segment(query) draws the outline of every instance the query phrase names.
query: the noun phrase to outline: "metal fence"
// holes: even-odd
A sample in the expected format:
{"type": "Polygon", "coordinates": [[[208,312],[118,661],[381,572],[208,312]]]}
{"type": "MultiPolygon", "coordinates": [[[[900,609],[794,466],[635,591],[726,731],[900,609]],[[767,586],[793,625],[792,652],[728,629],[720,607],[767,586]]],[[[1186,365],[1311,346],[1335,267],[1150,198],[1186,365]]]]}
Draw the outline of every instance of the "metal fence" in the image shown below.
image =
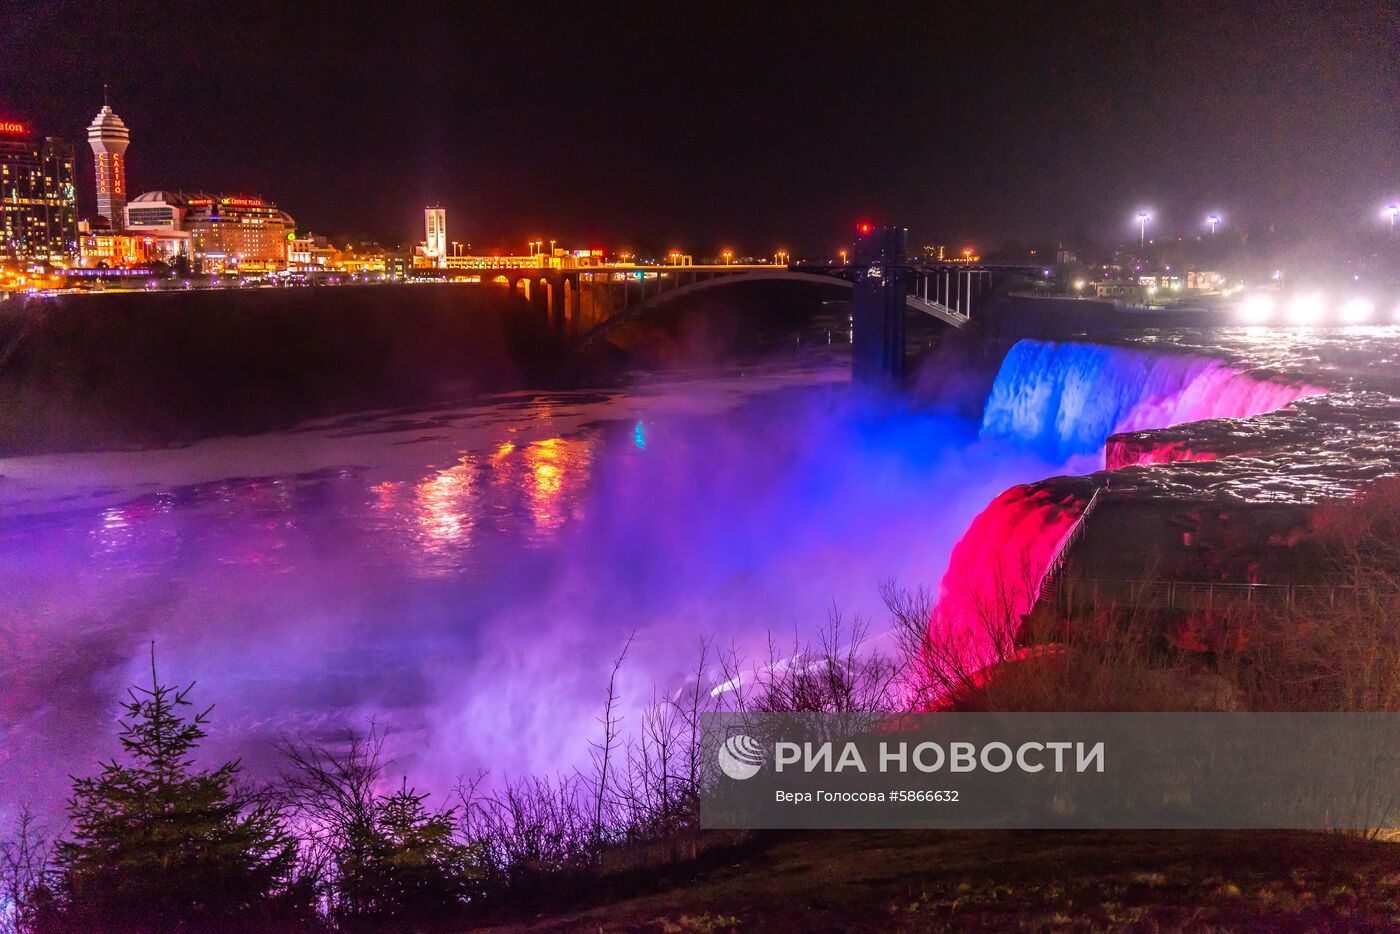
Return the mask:
{"type": "Polygon", "coordinates": [[[1343,586],[1264,584],[1217,582],[1121,580],[1090,578],[1059,578],[1052,589],[1043,590],[1043,596],[1059,608],[1105,606],[1203,611],[1240,606],[1257,606],[1283,609],[1298,606],[1335,606],[1353,601],[1358,597],[1355,588],[1343,586]]]}
{"type": "Polygon", "coordinates": [[[1058,602],[1062,576],[1070,553],[1082,538],[1087,527],[1087,521],[1099,505],[1104,488],[1099,486],[1092,495],[1083,510],[1047,565],[1041,582],[1039,599],[1058,602]]]}

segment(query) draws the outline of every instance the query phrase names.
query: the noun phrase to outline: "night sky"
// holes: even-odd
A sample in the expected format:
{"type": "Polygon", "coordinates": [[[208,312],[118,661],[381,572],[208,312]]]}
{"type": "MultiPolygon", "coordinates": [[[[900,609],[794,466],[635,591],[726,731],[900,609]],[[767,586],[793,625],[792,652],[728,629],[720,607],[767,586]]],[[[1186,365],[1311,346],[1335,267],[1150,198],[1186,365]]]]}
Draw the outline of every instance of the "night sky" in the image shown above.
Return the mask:
{"type": "Polygon", "coordinates": [[[1156,210],[1158,230],[1196,234],[1206,212],[1219,209],[1237,231],[1274,224],[1327,233],[1355,232],[1377,223],[1381,206],[1400,197],[1400,14],[1394,4],[904,3],[459,3],[436,8],[428,3],[21,3],[0,5],[0,114],[81,143],[83,208],[91,212],[91,171],[82,129],[100,106],[103,81],[132,133],[128,173],[132,193],[159,188],[263,195],[292,213],[303,230],[401,241],[421,238],[421,207],[432,200],[448,206],[450,236],[484,249],[553,236],[572,245],[663,249],[832,252],[860,217],[910,226],[917,242],[987,245],[1005,239],[1127,240],[1139,206],[1156,210]]]}

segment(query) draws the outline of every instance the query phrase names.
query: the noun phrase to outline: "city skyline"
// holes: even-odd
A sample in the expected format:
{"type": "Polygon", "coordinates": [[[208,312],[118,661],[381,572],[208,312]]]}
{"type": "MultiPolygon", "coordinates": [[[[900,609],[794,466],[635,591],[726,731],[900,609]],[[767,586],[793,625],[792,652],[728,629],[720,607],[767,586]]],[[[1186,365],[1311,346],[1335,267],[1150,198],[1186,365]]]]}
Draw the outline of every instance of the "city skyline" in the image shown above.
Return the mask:
{"type": "MultiPolygon", "coordinates": [[[[781,5],[758,11],[669,12],[644,28],[624,7],[537,15],[426,10],[411,23],[276,9],[222,21],[135,4],[118,24],[88,22],[68,3],[39,3],[5,28],[13,48],[4,113],[65,139],[77,139],[109,83],[113,105],[142,141],[128,169],[131,193],[160,189],[248,191],[287,205],[313,229],[380,240],[412,237],[423,204],[442,203],[455,215],[460,238],[505,244],[543,236],[614,249],[647,238],[655,248],[730,243],[745,251],[828,252],[855,217],[905,225],[926,241],[987,245],[1004,238],[1121,241],[1136,233],[1135,205],[1152,203],[1154,232],[1195,231],[1208,213],[1221,213],[1236,230],[1272,224],[1335,234],[1361,232],[1400,191],[1393,63],[1394,11],[1366,2],[1318,13],[1268,3],[1224,10],[1188,5],[1166,11],[1032,7],[1011,18],[939,8],[830,11],[818,18],[781,5]],[[165,38],[163,70],[199,80],[152,82],[137,50],[154,31],[165,38]],[[593,50],[565,68],[558,53],[579,43],[593,50]],[[849,59],[886,61],[887,69],[849,68],[849,59]],[[583,28],[611,15],[616,29],[583,28]]],[[[81,213],[96,214],[89,191],[79,191],[81,213]]]]}

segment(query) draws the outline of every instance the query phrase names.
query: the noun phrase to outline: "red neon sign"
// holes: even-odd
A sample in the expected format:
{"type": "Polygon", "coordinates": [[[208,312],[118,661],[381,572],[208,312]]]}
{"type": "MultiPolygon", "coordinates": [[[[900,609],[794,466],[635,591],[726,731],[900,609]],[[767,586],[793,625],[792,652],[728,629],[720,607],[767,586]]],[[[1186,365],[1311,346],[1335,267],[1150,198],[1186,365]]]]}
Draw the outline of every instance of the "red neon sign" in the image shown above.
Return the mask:
{"type": "Polygon", "coordinates": [[[15,135],[27,135],[28,129],[24,123],[16,121],[6,121],[0,120],[0,133],[15,135]]]}

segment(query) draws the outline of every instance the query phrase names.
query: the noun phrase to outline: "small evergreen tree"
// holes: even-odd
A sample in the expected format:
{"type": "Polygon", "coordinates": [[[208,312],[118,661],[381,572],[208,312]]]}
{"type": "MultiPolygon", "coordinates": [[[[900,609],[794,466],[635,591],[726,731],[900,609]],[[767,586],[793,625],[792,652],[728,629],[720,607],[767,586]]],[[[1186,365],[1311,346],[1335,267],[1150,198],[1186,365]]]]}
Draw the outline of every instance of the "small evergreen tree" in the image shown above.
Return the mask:
{"type": "Polygon", "coordinates": [[[191,714],[188,696],[194,685],[179,689],[159,683],[152,651],[151,687],[131,687],[119,736],[126,762],[110,761],[97,777],[76,779],[69,805],[73,834],[58,847],[56,892],[40,929],[98,931],[196,931],[261,928],[314,919],[310,886],[297,880],[297,846],[274,806],[239,793],[234,784],[241,766],[234,760],[211,772],[196,770],[192,754],[204,736],[210,708],[191,714]]]}
{"type": "Polygon", "coordinates": [[[483,894],[487,865],[484,843],[464,840],[455,807],[432,812],[423,804],[429,795],[415,792],[404,779],[392,794],[380,793],[384,764],[381,758],[384,736],[373,725],[367,735],[351,735],[345,745],[288,744],[283,748],[291,768],[284,778],[284,793],[295,814],[307,859],[321,867],[322,892],[328,917],[343,931],[401,930],[462,923],[469,908],[483,894]]]}
{"type": "Polygon", "coordinates": [[[339,890],[335,917],[349,929],[376,929],[385,924],[403,925],[449,921],[460,916],[480,884],[479,864],[471,847],[458,841],[454,808],[432,813],[422,805],[427,796],[407,787],[406,780],[395,793],[377,798],[374,823],[363,837],[344,850],[338,862],[339,890]]]}

